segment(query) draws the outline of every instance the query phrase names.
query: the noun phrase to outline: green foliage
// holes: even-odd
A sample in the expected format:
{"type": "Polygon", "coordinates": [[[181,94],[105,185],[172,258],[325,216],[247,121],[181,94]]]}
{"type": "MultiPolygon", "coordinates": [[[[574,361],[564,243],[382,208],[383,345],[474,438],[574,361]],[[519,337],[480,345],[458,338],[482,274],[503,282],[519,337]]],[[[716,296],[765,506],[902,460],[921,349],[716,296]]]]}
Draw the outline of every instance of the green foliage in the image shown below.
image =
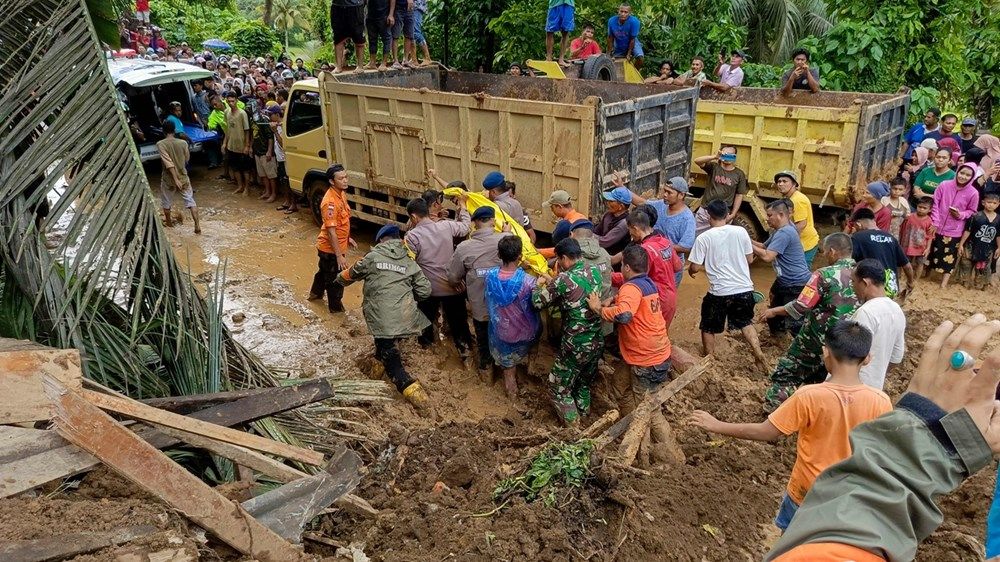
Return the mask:
{"type": "Polygon", "coordinates": [[[232,3],[227,2],[215,3],[192,0],[150,0],[151,22],[161,28],[164,37],[171,46],[186,40],[195,49],[205,40],[213,38],[221,38],[227,30],[245,21],[243,17],[232,3]]]}
{"type": "Polygon", "coordinates": [[[590,473],[590,459],[595,444],[590,440],[581,440],[574,443],[555,443],[551,444],[534,457],[528,469],[522,475],[502,480],[493,491],[493,499],[497,502],[506,500],[512,495],[521,495],[529,502],[541,497],[548,507],[556,504],[556,494],[559,487],[580,488],[590,473]]]}
{"type": "Polygon", "coordinates": [[[747,27],[736,25],[731,12],[730,0],[680,0],[676,7],[674,20],[668,29],[669,33],[662,50],[668,57],[672,57],[678,68],[685,69],[693,56],[705,57],[707,74],[711,72],[717,61],[717,54],[743,47],[747,39],[747,27]]]}
{"type": "Polygon", "coordinates": [[[909,117],[910,121],[915,122],[922,119],[923,117],[930,108],[939,106],[940,91],[932,87],[926,86],[915,89],[911,91],[911,102],[909,110],[909,117]]]}
{"type": "Polygon", "coordinates": [[[821,36],[828,32],[834,23],[834,16],[830,14],[824,0],[730,0],[733,18],[737,24],[747,29],[747,48],[754,62],[774,64],[783,64],[788,60],[797,42],[808,36],[821,36]]]}
{"type": "Polygon", "coordinates": [[[743,84],[744,86],[753,87],[778,88],[782,86],[781,77],[784,71],[783,67],[765,64],[745,63],[742,67],[745,74],[743,84]]]}
{"type": "Polygon", "coordinates": [[[242,56],[263,56],[269,54],[276,55],[280,53],[281,47],[277,33],[267,27],[260,21],[245,21],[227,31],[222,38],[233,47],[233,52],[242,56]]]}
{"type": "MultiPolygon", "coordinates": [[[[492,61],[494,68],[502,69],[514,61],[521,62],[527,59],[544,59],[545,39],[544,21],[547,10],[547,0],[514,0],[499,16],[488,22],[487,28],[498,39],[498,45],[492,61]]],[[[558,53],[559,45],[557,37],[553,53],[558,53]]]]}
{"type": "Polygon", "coordinates": [[[328,0],[304,0],[303,10],[305,19],[310,23],[308,28],[312,37],[325,43],[332,42],[330,18],[330,4],[328,0]]]}

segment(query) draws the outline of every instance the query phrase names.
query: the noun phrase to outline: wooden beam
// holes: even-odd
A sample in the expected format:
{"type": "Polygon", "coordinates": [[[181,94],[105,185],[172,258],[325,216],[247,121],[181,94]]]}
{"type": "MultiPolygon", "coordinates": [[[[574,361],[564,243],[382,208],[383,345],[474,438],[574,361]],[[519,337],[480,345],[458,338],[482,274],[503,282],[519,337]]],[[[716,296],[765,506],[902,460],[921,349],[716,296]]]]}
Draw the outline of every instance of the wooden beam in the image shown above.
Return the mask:
{"type": "Polygon", "coordinates": [[[199,435],[181,431],[169,427],[154,424],[155,429],[175,439],[209,451],[224,458],[229,459],[240,465],[244,466],[285,483],[310,476],[305,473],[267,456],[252,450],[199,435]]]}
{"type": "Polygon", "coordinates": [[[13,541],[0,545],[0,560],[7,562],[43,562],[61,560],[89,553],[105,548],[122,544],[159,531],[155,526],[146,525],[125,528],[114,532],[87,532],[65,533],[40,539],[13,541]]]}
{"type": "Polygon", "coordinates": [[[205,394],[146,399],[140,402],[150,406],[179,413],[187,413],[240,400],[242,408],[254,412],[254,416],[262,417],[318,401],[333,398],[335,393],[331,385],[332,378],[325,377],[287,386],[249,389],[205,394]]]}
{"type": "Polygon", "coordinates": [[[145,422],[150,422],[167,427],[259,451],[318,466],[323,463],[324,457],[322,453],[290,445],[204,421],[194,419],[151,407],[125,397],[108,395],[88,390],[81,390],[81,396],[97,407],[145,422]]]}
{"type": "Polygon", "coordinates": [[[238,551],[266,562],[279,562],[299,559],[302,552],[250,516],[242,507],[232,502],[171,460],[165,455],[111,418],[77,392],[67,389],[52,377],[46,377],[44,383],[46,391],[53,403],[54,419],[57,431],[68,440],[97,457],[103,462],[148,492],[158,497],[238,551]]]}
{"type": "Polygon", "coordinates": [[[642,416],[646,416],[656,408],[660,407],[663,403],[703,374],[711,362],[711,358],[704,358],[702,362],[686,371],[680,376],[647,397],[630,413],[613,425],[595,441],[596,448],[600,449],[606,446],[622,435],[627,430],[633,419],[642,416]]]}
{"type": "Polygon", "coordinates": [[[6,424],[49,419],[51,405],[44,393],[40,375],[47,374],[56,378],[69,388],[81,389],[82,373],[79,352],[75,349],[55,349],[25,340],[0,339],[0,394],[3,398],[0,402],[0,424],[6,424]]]}
{"type": "MultiPolygon", "coordinates": [[[[72,476],[92,469],[100,464],[100,460],[59,438],[58,445],[48,450],[3,466],[3,476],[0,480],[0,499],[24,492],[52,481],[72,476]]],[[[267,395],[270,401],[266,404],[253,396],[192,413],[189,418],[206,421],[225,426],[231,426],[252,421],[308,404],[325,396],[325,392],[311,393],[302,391],[307,383],[294,387],[282,387],[267,395]]],[[[364,499],[349,493],[337,501],[337,506],[357,515],[374,518],[379,512],[364,499]]],[[[155,447],[162,449],[177,444],[179,440],[146,426],[137,429],[135,433],[155,447]]],[[[327,382],[319,381],[317,385],[325,384],[329,387],[327,382]]]]}

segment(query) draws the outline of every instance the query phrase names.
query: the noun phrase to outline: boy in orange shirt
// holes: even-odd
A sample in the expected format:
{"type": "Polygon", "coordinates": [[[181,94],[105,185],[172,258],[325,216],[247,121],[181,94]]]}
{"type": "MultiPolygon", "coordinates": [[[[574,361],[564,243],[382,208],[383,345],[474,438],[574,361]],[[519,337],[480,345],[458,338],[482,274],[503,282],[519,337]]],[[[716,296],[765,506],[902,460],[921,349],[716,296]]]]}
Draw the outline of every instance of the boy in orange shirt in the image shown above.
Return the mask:
{"type": "MultiPolygon", "coordinates": [[[[632,390],[637,404],[648,394],[655,392],[668,378],[668,372],[671,365],[671,343],[668,336],[667,325],[662,313],[658,288],[648,275],[649,256],[644,246],[633,244],[623,249],[621,272],[626,282],[620,287],[613,306],[603,307],[598,292],[587,295],[587,305],[604,320],[615,322],[619,327],[618,336],[622,358],[631,368],[633,376],[631,380],[632,390]]],[[[657,408],[650,414],[649,443],[655,446],[644,454],[640,447],[640,459],[649,454],[656,460],[678,463],[684,463],[684,455],[677,443],[672,430],[663,415],[661,409],[657,408]]]]}
{"type": "Polygon", "coordinates": [[[764,421],[759,423],[723,423],[707,412],[698,410],[692,413],[692,424],[714,433],[745,439],[770,442],[798,431],[797,455],[781,506],[774,521],[775,525],[784,532],[817,476],[828,467],[850,457],[851,451],[848,435],[855,426],[878,417],[892,410],[891,401],[885,393],[862,383],[859,375],[862,367],[868,363],[872,337],[868,329],[854,321],[841,320],[827,331],[822,358],[831,378],[822,383],[803,386],[764,421]]]}

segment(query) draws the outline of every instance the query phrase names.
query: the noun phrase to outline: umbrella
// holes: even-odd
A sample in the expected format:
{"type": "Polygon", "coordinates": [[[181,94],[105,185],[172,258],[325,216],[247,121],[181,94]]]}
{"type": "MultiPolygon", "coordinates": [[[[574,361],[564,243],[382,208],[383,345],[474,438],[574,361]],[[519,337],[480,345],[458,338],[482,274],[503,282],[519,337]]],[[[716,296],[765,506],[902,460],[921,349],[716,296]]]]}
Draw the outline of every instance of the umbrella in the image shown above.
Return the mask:
{"type": "Polygon", "coordinates": [[[202,46],[206,48],[225,50],[231,49],[231,46],[226,42],[219,39],[210,39],[203,42],[202,46]]]}

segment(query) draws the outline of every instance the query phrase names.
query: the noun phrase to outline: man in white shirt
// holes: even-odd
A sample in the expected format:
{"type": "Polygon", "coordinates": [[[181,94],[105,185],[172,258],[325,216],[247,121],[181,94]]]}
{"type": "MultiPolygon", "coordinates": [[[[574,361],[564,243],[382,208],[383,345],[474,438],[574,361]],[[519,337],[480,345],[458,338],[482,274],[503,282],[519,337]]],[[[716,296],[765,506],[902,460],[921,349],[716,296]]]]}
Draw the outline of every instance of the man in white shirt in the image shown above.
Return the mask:
{"type": "Polygon", "coordinates": [[[869,364],[863,366],[860,373],[860,378],[863,383],[881,390],[884,385],[886,374],[890,364],[897,364],[902,361],[905,351],[905,338],[906,318],[900,306],[885,294],[885,269],[879,261],[874,259],[860,260],[856,266],[852,278],[852,285],[855,293],[862,305],[854,312],[853,319],[873,333],[869,364]]]}
{"type": "Polygon", "coordinates": [[[715,69],[715,74],[719,79],[718,83],[706,80],[702,82],[702,86],[706,86],[720,92],[727,92],[734,88],[739,88],[742,84],[744,77],[744,72],[741,67],[746,57],[746,53],[741,50],[734,50],[731,54],[730,60],[727,65],[724,61],[723,55],[719,55],[718,63],[715,69]]]}
{"type": "Polygon", "coordinates": [[[730,330],[740,330],[750,345],[761,367],[766,368],[767,364],[753,323],[755,302],[749,265],[753,260],[753,249],[749,235],[744,228],[727,224],[728,206],[723,200],[714,200],[706,205],[711,227],[696,239],[689,256],[689,274],[693,279],[698,272],[704,270],[709,280],[709,290],[702,301],[700,326],[704,355],[713,355],[715,347],[715,335],[723,332],[728,324],[730,330]]]}

